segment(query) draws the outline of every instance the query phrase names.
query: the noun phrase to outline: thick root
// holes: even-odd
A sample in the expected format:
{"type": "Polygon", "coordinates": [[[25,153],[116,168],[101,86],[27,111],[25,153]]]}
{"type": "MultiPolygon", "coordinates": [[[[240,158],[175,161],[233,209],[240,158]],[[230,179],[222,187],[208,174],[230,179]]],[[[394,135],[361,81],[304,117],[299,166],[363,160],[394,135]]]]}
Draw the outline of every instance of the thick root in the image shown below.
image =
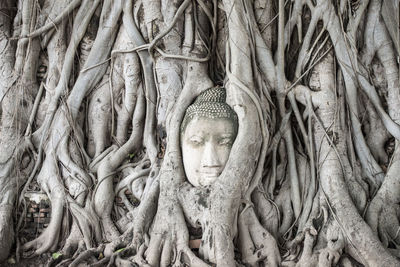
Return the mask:
{"type": "Polygon", "coordinates": [[[61,222],[63,217],[64,207],[63,209],[64,203],[64,199],[63,194],[60,190],[55,189],[51,193],[50,197],[52,205],[51,213],[52,217],[48,227],[44,231],[39,237],[23,245],[23,251],[27,252],[33,249],[35,254],[39,255],[48,251],[53,251],[57,248],[60,230],[62,225],[61,222]]]}
{"type": "Polygon", "coordinates": [[[4,205],[0,205],[0,262],[1,262],[7,258],[14,240],[14,231],[13,226],[12,219],[12,214],[13,208],[12,206],[7,204],[2,204],[4,205]]]}
{"type": "Polygon", "coordinates": [[[238,222],[239,228],[239,247],[242,254],[242,260],[246,265],[253,266],[257,266],[261,261],[266,266],[274,267],[279,266],[281,260],[279,250],[275,238],[266,230],[261,225],[252,207],[247,207],[239,216],[238,222]]]}
{"type": "Polygon", "coordinates": [[[189,234],[183,214],[182,210],[172,205],[170,209],[162,209],[158,212],[153,230],[151,234],[149,245],[145,253],[145,259],[150,266],[168,266],[172,264],[178,265],[189,264],[189,266],[209,266],[198,258],[190,251],[189,245],[189,234]]]}
{"type": "Polygon", "coordinates": [[[83,251],[82,250],[82,249],[86,249],[85,244],[83,240],[83,236],[79,229],[79,228],[76,222],[74,221],[72,225],[70,234],[66,240],[65,244],[61,251],[62,255],[70,256],[75,255],[83,251]]]}

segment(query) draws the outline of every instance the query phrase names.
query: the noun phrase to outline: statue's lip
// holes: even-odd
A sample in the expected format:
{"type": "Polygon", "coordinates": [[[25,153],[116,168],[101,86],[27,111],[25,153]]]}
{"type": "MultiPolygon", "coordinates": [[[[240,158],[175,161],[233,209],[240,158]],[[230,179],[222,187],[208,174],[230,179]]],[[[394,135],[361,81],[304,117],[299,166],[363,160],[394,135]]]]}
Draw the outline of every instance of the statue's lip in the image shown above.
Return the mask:
{"type": "Polygon", "coordinates": [[[211,168],[213,169],[207,170],[201,170],[200,173],[204,176],[212,178],[217,177],[221,174],[221,172],[218,167],[218,169],[211,168]]]}

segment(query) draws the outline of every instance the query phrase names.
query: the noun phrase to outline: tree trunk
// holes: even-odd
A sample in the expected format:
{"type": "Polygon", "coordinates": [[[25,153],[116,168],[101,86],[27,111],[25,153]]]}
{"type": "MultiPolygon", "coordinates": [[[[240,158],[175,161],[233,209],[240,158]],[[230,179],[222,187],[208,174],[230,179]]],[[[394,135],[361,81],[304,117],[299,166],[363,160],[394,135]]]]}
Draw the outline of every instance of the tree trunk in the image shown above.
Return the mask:
{"type": "Polygon", "coordinates": [[[399,80],[397,26],[398,5],[376,0],[355,1],[211,0],[130,0],[8,1],[0,3],[0,218],[0,263],[15,258],[25,263],[30,261],[24,257],[54,252],[47,263],[62,266],[94,265],[143,266],[398,266],[400,255],[400,185],[397,173],[400,165],[399,80]],[[193,114],[192,123],[208,118],[210,132],[196,131],[200,136],[215,136],[224,121],[238,128],[231,143],[220,137],[193,138],[200,159],[210,151],[216,166],[206,166],[202,160],[200,175],[206,170],[220,170],[208,185],[193,185],[186,164],[194,164],[195,158],[183,158],[182,150],[187,117],[192,107],[215,89],[225,93],[208,101],[227,104],[237,122],[229,121],[221,109],[210,118],[207,112],[215,112],[216,108],[193,114]],[[22,233],[26,216],[31,216],[25,196],[35,183],[51,201],[51,221],[41,234],[32,240],[25,240],[22,233]],[[226,161],[219,163],[220,151],[225,151],[226,161]],[[203,145],[212,139],[216,147],[203,145]]]}

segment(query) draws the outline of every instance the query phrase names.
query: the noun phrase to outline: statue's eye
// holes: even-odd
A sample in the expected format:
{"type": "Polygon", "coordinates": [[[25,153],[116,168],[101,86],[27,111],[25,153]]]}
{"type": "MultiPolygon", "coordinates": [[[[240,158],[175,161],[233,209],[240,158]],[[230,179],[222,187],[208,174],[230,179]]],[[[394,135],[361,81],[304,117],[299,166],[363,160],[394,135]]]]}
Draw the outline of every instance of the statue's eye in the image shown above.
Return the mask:
{"type": "Polygon", "coordinates": [[[232,138],[228,137],[223,137],[225,138],[221,138],[218,143],[220,145],[232,145],[232,138]]]}
{"type": "Polygon", "coordinates": [[[204,139],[198,136],[192,136],[189,140],[192,145],[198,146],[203,144],[204,143],[204,139]]]}

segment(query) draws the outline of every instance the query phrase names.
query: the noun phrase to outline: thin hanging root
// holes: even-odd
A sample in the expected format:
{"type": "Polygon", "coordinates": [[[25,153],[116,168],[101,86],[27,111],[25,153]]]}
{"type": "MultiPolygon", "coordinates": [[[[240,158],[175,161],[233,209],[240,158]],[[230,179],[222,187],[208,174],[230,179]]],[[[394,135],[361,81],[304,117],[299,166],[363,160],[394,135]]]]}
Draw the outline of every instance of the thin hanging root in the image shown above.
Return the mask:
{"type": "MultiPolygon", "coordinates": [[[[155,128],[156,122],[157,84],[156,86],[153,67],[153,63],[151,59],[151,54],[147,51],[139,51],[139,56],[143,69],[146,98],[146,109],[144,131],[144,139],[143,143],[147,150],[150,159],[153,165],[156,160],[158,152],[158,144],[157,144],[155,128]]],[[[132,1],[126,1],[124,8],[123,22],[126,26],[128,35],[137,47],[146,44],[134,20],[132,12],[132,1]]]]}
{"type": "MultiPolygon", "coordinates": [[[[52,121],[57,111],[57,107],[58,99],[64,91],[67,91],[64,87],[66,83],[65,81],[69,79],[71,73],[72,73],[71,69],[74,61],[74,55],[77,47],[86,30],[87,25],[89,24],[90,20],[100,1],[101,0],[96,0],[91,6],[89,12],[82,10],[90,4],[89,1],[85,1],[79,10],[76,18],[79,23],[74,23],[74,26],[72,34],[75,38],[72,38],[71,42],[68,47],[65,57],[66,59],[63,66],[63,71],[60,78],[60,82],[56,90],[55,96],[50,104],[46,114],[46,119],[42,126],[39,130],[42,134],[39,146],[37,150],[38,154],[33,170],[28,178],[26,183],[19,196],[23,196],[36,174],[40,167],[43,156],[43,150],[47,135],[51,129],[52,121]]],[[[23,198],[19,197],[19,206],[24,199],[23,198]]],[[[17,225],[21,225],[23,217],[21,217],[17,225]]]]}
{"type": "MultiPolygon", "coordinates": [[[[32,132],[32,128],[33,122],[35,118],[40,102],[45,85],[43,82],[40,85],[39,89],[37,94],[31,111],[31,115],[30,115],[28,124],[24,136],[26,137],[30,136],[32,132]]],[[[46,73],[43,79],[46,79],[47,77],[47,73],[46,73]]]]}
{"type": "MultiPolygon", "coordinates": [[[[85,216],[87,211],[83,209],[82,212],[80,206],[70,201],[69,204],[70,206],[70,210],[74,218],[77,222],[82,233],[83,237],[83,239],[87,248],[91,248],[93,243],[92,238],[92,233],[91,228],[93,229],[97,229],[99,228],[99,224],[92,220],[89,216],[85,216]]],[[[99,236],[99,234],[96,235],[99,236]]]]}
{"type": "Polygon", "coordinates": [[[74,178],[82,187],[86,189],[91,187],[91,179],[89,175],[79,166],[74,162],[70,156],[70,153],[68,147],[68,141],[69,137],[65,136],[60,142],[59,146],[58,155],[60,162],[70,173],[72,178],[74,178]],[[82,179],[79,178],[81,177],[82,179]]]}
{"type": "Polygon", "coordinates": [[[62,13],[58,15],[55,19],[51,20],[51,22],[38,29],[31,33],[26,36],[21,36],[18,38],[33,38],[37,37],[56,26],[59,23],[70,14],[73,10],[79,6],[82,0],[73,0],[63,11],[62,13]]]}
{"type": "MultiPolygon", "coordinates": [[[[278,101],[279,105],[278,106],[281,117],[285,116],[287,112],[286,110],[285,103],[286,80],[284,68],[285,68],[284,61],[285,57],[284,52],[285,47],[284,42],[285,39],[284,34],[284,17],[285,13],[284,8],[284,0],[279,0],[279,14],[278,32],[277,67],[277,83],[278,101]]],[[[290,178],[291,182],[291,189],[292,203],[295,216],[297,219],[300,215],[301,209],[302,208],[301,204],[300,187],[296,164],[294,146],[293,135],[291,130],[287,130],[284,135],[288,157],[290,178]]]]}
{"type": "Polygon", "coordinates": [[[140,141],[142,138],[142,129],[145,112],[145,100],[143,94],[139,93],[132,122],[132,126],[133,126],[131,135],[128,141],[122,146],[114,152],[103,159],[99,164],[97,172],[99,181],[96,186],[94,197],[95,210],[98,216],[102,217],[102,223],[108,239],[109,238],[114,238],[120,234],[111,219],[111,213],[115,194],[113,185],[112,176],[119,165],[123,162],[126,157],[126,155],[133,152],[136,153],[139,147],[140,141]]]}
{"type": "Polygon", "coordinates": [[[153,50],[157,42],[161,39],[171,31],[178,20],[184,13],[184,12],[189,5],[192,1],[190,0],[185,0],[181,5],[177,11],[174,17],[172,22],[167,28],[167,29],[154,38],[152,42],[150,44],[148,50],[149,48],[149,53],[152,54],[152,50],[153,50]]]}
{"type": "MultiPolygon", "coordinates": [[[[36,164],[39,165],[42,154],[42,149],[46,140],[45,140],[51,129],[52,122],[55,115],[57,111],[57,108],[60,97],[68,91],[66,86],[70,78],[71,73],[73,73],[72,69],[74,65],[74,62],[76,50],[80,42],[84,35],[92,17],[100,2],[100,0],[95,0],[94,3],[88,0],[84,0],[84,3],[80,7],[75,18],[71,36],[75,36],[71,40],[68,46],[67,50],[65,54],[65,59],[60,76],[59,82],[57,86],[54,90],[54,95],[51,100],[46,112],[46,117],[40,129],[42,134],[38,151],[39,151],[39,159],[36,164]]],[[[37,168],[36,165],[34,171],[30,176],[34,176],[37,168]]]]}

